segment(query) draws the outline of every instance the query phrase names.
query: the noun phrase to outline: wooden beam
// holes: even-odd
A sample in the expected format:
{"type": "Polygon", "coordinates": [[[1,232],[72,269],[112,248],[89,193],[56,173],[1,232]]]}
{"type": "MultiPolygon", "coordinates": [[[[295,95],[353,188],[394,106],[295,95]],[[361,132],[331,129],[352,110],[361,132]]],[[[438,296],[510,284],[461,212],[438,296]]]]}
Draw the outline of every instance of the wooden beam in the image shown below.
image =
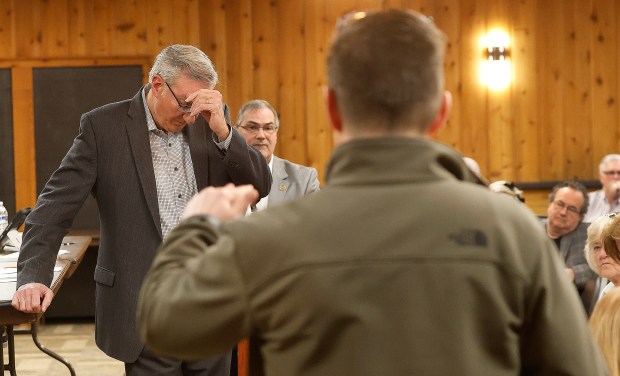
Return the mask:
{"type": "Polygon", "coordinates": [[[13,118],[13,129],[15,181],[15,204],[17,209],[32,206],[36,203],[37,194],[36,189],[35,146],[34,121],[33,86],[32,67],[14,67],[11,70],[12,76],[13,118]]]}

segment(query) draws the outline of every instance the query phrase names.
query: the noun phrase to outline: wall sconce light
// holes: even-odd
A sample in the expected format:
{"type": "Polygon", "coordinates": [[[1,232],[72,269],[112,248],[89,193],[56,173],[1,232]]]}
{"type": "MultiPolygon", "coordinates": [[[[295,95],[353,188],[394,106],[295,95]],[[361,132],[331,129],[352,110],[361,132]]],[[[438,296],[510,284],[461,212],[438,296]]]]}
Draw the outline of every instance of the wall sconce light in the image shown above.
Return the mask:
{"type": "Polygon", "coordinates": [[[480,65],[480,76],[482,83],[492,91],[500,91],[507,88],[510,84],[512,75],[510,59],[509,40],[508,34],[500,30],[493,30],[481,39],[481,44],[484,49],[484,59],[480,65]]]}

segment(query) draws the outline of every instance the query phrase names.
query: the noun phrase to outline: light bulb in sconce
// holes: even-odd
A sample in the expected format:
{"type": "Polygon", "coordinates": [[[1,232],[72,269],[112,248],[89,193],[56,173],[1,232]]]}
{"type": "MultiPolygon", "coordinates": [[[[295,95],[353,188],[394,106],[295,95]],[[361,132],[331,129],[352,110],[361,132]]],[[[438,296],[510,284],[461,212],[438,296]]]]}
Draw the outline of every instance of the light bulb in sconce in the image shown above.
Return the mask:
{"type": "Polygon", "coordinates": [[[509,37],[503,30],[496,29],[491,31],[486,35],[481,38],[481,45],[484,49],[483,59],[480,63],[480,71],[479,73],[482,83],[492,91],[500,91],[507,88],[510,84],[512,75],[511,68],[509,44],[509,37]]]}

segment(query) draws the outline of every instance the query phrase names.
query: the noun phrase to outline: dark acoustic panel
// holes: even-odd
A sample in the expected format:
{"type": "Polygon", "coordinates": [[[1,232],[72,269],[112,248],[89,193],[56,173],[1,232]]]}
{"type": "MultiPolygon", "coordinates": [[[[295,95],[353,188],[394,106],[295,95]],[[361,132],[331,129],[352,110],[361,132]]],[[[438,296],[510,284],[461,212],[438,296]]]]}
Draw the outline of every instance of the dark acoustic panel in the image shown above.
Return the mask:
{"type": "Polygon", "coordinates": [[[16,212],[15,203],[15,188],[14,165],[13,128],[12,105],[12,90],[11,71],[8,67],[0,70],[0,201],[3,201],[9,215],[9,220],[11,220],[16,212]]]}
{"type": "MultiPolygon", "coordinates": [[[[41,191],[51,175],[57,168],[78,134],[80,118],[82,114],[105,104],[132,98],[142,85],[142,66],[131,66],[80,67],[40,68],[33,69],[34,106],[37,190],[41,191]]],[[[99,229],[98,211],[94,198],[90,195],[73,222],[73,229],[99,229]]]]}

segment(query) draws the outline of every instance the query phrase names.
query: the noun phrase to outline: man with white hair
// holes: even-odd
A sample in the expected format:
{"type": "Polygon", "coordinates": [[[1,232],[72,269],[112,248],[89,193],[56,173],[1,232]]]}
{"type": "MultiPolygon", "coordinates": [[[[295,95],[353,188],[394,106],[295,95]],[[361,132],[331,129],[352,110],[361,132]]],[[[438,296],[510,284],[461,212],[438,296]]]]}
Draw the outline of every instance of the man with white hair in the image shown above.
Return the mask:
{"type": "Polygon", "coordinates": [[[599,179],[602,185],[602,189],[588,193],[590,205],[583,221],[590,223],[600,216],[611,213],[620,211],[620,154],[609,154],[602,159],[599,165],[599,179]]]}

